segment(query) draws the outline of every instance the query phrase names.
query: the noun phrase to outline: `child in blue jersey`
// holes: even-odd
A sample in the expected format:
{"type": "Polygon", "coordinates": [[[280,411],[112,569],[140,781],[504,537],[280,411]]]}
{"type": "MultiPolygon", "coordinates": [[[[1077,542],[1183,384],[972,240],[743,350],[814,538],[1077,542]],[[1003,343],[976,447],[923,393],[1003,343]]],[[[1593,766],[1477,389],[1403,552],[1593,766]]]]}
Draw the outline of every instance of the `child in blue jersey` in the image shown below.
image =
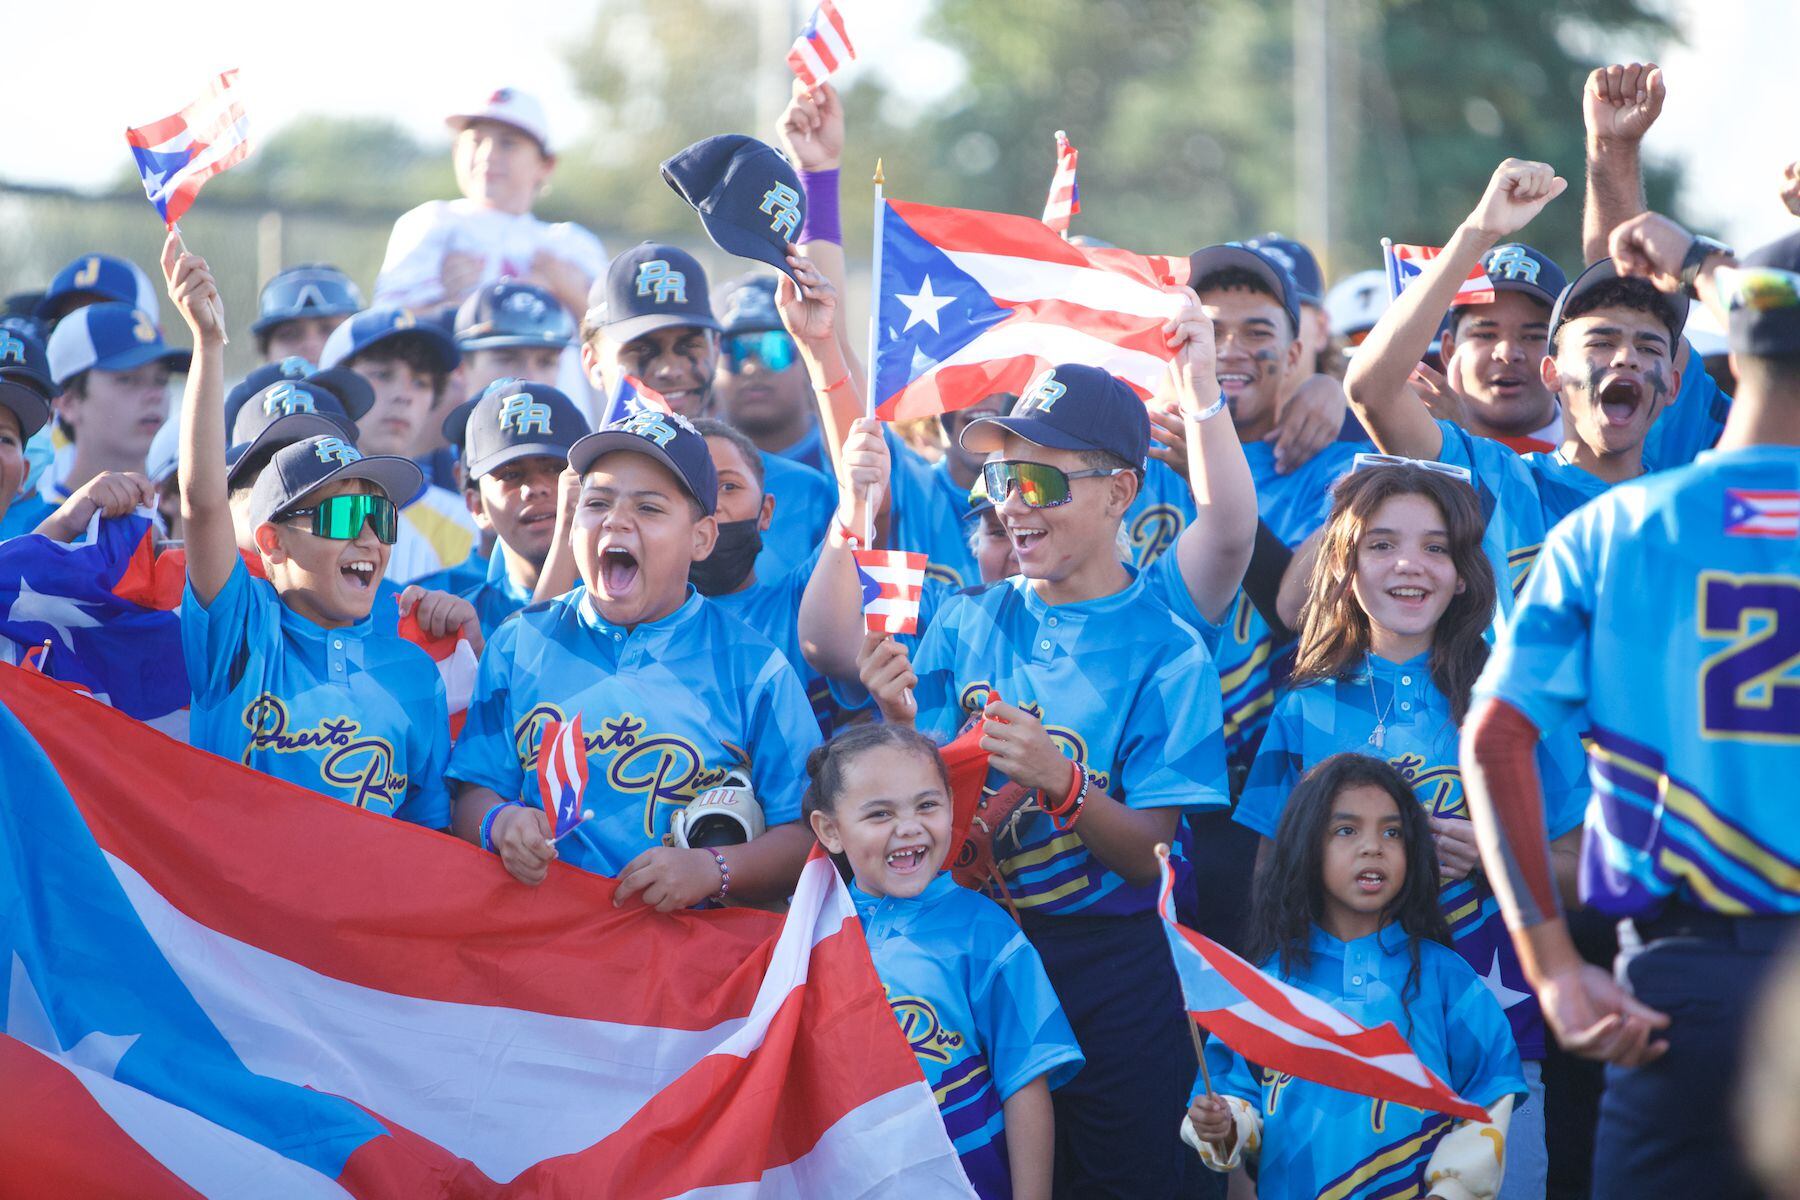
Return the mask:
{"type": "Polygon", "coordinates": [[[958,885],[943,867],[951,847],[953,806],[948,771],[934,743],[923,735],[889,724],[851,729],[810,754],[805,812],[822,845],[851,867],[851,892],[890,1004],[918,1060],[966,1172],[983,1200],[1049,1200],[1056,1122],[1050,1093],[1075,1075],[1084,1060],[1035,949],[995,901],[958,885]]]}
{"type": "Polygon", "coordinates": [[[409,460],[393,456],[364,457],[343,439],[328,435],[308,437],[277,450],[252,487],[246,508],[267,579],[253,579],[239,554],[228,500],[223,407],[224,312],[210,271],[171,233],[162,257],[170,294],[195,336],[196,354],[185,392],[180,476],[188,576],[181,612],[184,649],[193,691],[190,728],[194,745],[361,808],[436,828],[448,826],[448,800],[442,780],[449,739],[445,690],[434,663],[421,649],[375,628],[370,616],[396,528],[395,498],[417,490],[423,476],[409,460]]]}
{"type": "Polygon", "coordinates": [[[646,411],[582,438],[569,452],[570,468],[582,478],[571,549],[583,583],[558,599],[534,604],[500,626],[483,655],[475,695],[448,771],[457,786],[455,829],[460,835],[498,853],[507,870],[524,884],[541,884],[554,858],[620,880],[614,903],[635,899],[665,912],[713,898],[776,902],[789,895],[812,840],[799,821],[804,759],[819,737],[798,676],[774,645],[697,593],[689,583],[690,568],[715,547],[718,479],[704,438],[684,416],[646,411]],[[747,843],[714,850],[666,845],[672,814],[735,770],[747,774],[768,830],[747,843]],[[582,716],[590,770],[583,801],[596,815],[554,843],[534,775],[543,725],[582,716]]]}
{"type": "MultiPolygon", "coordinates": [[[[1264,736],[1236,814],[1237,821],[1272,839],[1295,784],[1308,770],[1338,752],[1355,751],[1386,760],[1409,781],[1430,819],[1444,876],[1440,900],[1458,951],[1503,1001],[1533,1093],[1515,1118],[1511,1139],[1516,1152],[1504,1196],[1541,1196],[1545,1183],[1542,1064],[1547,1048],[1540,1009],[1508,939],[1497,899],[1480,871],[1459,768],[1459,734],[1472,686],[1489,654],[1484,637],[1495,607],[1493,570],[1481,547],[1482,522],[1474,490],[1459,478],[1421,465],[1378,465],[1359,469],[1339,482],[1313,573],[1290,692],[1279,701],[1264,736]]],[[[1572,877],[1588,790],[1580,740],[1571,726],[1552,731],[1537,751],[1546,779],[1546,822],[1572,877]]]]}
{"type": "Polygon", "coordinates": [[[1282,816],[1271,855],[1257,873],[1251,916],[1251,957],[1277,978],[1321,998],[1365,1026],[1396,1025],[1424,1065],[1467,1101],[1489,1110],[1489,1122],[1460,1120],[1262,1069],[1215,1040],[1206,1049],[1216,1096],[1196,1086],[1182,1134],[1212,1170],[1229,1171],[1248,1159],[1256,1161],[1260,1200],[1308,1200],[1325,1194],[1355,1200],[1428,1194],[1448,1200],[1492,1200],[1502,1183],[1512,1106],[1526,1091],[1517,1054],[1499,1005],[1477,974],[1447,947],[1451,938],[1438,903],[1439,861],[1430,822],[1400,772],[1380,760],[1346,752],[1327,759],[1306,775],[1282,816]]]}

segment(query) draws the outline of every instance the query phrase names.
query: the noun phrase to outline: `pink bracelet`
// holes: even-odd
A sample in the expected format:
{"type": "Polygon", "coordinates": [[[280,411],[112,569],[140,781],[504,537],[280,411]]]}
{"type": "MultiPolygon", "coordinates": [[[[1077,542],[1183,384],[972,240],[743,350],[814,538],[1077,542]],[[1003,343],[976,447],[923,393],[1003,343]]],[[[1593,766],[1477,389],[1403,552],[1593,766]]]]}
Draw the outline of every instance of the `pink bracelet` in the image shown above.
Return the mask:
{"type": "Polygon", "coordinates": [[[721,875],[721,882],[718,892],[711,898],[722,902],[730,891],[730,869],[726,859],[717,849],[707,848],[707,852],[711,854],[717,865],[721,875]]]}

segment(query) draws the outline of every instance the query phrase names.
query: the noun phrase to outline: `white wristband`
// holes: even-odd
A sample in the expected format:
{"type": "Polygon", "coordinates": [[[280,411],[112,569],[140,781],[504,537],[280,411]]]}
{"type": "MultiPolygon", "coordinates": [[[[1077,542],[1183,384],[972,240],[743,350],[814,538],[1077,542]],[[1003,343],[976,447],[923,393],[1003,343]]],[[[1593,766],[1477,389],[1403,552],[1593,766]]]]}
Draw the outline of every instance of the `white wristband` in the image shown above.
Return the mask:
{"type": "Polygon", "coordinates": [[[1207,421],[1226,409],[1228,403],[1222,391],[1212,405],[1195,415],[1195,420],[1201,422],[1207,421]]]}

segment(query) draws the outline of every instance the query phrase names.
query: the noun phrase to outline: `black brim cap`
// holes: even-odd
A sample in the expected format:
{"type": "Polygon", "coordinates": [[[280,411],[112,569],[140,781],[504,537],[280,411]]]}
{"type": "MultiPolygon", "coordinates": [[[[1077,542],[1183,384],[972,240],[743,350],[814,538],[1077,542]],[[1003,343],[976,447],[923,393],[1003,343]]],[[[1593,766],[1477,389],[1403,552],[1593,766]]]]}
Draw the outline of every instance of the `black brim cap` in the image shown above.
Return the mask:
{"type": "Polygon", "coordinates": [[[1101,368],[1080,364],[1061,364],[1043,371],[1027,386],[1010,415],[981,418],[964,427],[958,439],[962,447],[976,453],[989,453],[1002,448],[1005,434],[1012,433],[1036,445],[1053,449],[1107,452],[1136,468],[1143,468],[1149,449],[1150,421],[1143,401],[1129,386],[1101,368]]]}
{"type": "Polygon", "coordinates": [[[1300,314],[1298,288],[1284,266],[1267,254],[1236,242],[1206,247],[1189,255],[1190,268],[1189,285],[1197,291],[1201,282],[1206,276],[1223,270],[1234,269],[1247,271],[1263,280],[1289,318],[1290,332],[1298,334],[1300,314]]]}
{"type": "Polygon", "coordinates": [[[706,138],[681,151],[661,164],[662,177],[698,214],[705,230],[716,245],[734,255],[766,263],[791,276],[793,272],[787,261],[788,245],[798,239],[805,215],[805,200],[796,170],[778,150],[748,135],[728,134],[706,138]]]}
{"type": "Polygon", "coordinates": [[[52,411],[50,399],[37,387],[8,378],[0,377],[0,406],[12,411],[20,424],[21,439],[29,439],[43,428],[48,422],[52,411]]]}
{"type": "MultiPolygon", "coordinates": [[[[1670,297],[1660,292],[1647,280],[1622,277],[1611,257],[1599,260],[1588,267],[1561,291],[1551,309],[1547,333],[1553,340],[1561,325],[1571,318],[1567,314],[1569,309],[1584,297],[1604,285],[1621,280],[1657,294],[1666,301],[1676,320],[1671,332],[1677,342],[1685,326],[1688,313],[1688,305],[1685,297],[1670,297]]],[[[1676,348],[1672,342],[1670,349],[1672,357],[1676,348]]]]}
{"type": "Polygon", "coordinates": [[[355,431],[330,416],[318,413],[294,412],[277,418],[262,428],[249,440],[233,444],[226,451],[228,488],[235,489],[252,482],[250,476],[278,450],[313,437],[335,437],[355,444],[355,431]]]}
{"type": "Polygon", "coordinates": [[[523,458],[544,457],[566,462],[573,446],[590,433],[589,423],[578,407],[557,388],[548,385],[503,379],[490,386],[464,411],[460,436],[455,442],[462,450],[467,479],[472,482],[506,464],[523,458]]]}
{"type": "Polygon", "coordinates": [[[328,485],[347,480],[365,480],[378,488],[399,508],[409,503],[423,487],[424,477],[420,467],[407,458],[385,455],[364,457],[352,446],[338,437],[313,437],[278,449],[256,479],[247,512],[253,527],[267,523],[279,514],[299,506],[308,495],[328,485]]]}
{"type": "Polygon", "coordinates": [[[708,515],[715,513],[717,505],[717,473],[704,437],[690,422],[676,414],[644,412],[615,423],[604,430],[583,436],[569,449],[568,464],[577,474],[585,476],[603,456],[617,452],[644,454],[668,469],[708,515]]]}

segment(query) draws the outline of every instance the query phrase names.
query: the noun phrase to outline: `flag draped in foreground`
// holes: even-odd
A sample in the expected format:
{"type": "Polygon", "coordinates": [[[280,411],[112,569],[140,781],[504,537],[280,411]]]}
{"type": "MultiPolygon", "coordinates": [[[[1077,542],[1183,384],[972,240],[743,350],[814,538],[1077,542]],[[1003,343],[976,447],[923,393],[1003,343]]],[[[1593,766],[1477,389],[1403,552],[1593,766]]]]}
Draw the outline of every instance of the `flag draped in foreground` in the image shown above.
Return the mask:
{"type": "Polygon", "coordinates": [[[1077,180],[1077,151],[1069,141],[1064,130],[1056,132],[1057,162],[1042,219],[1045,224],[1060,234],[1066,234],[1073,214],[1081,212],[1077,180]]]}
{"type": "Polygon", "coordinates": [[[8,1183],[33,1195],[365,1197],[905,1197],[972,1194],[870,961],[851,901],[828,861],[808,863],[786,919],[751,910],[659,914],[611,905],[615,882],[556,863],[540,888],[517,885],[494,857],[462,841],[339,804],[185,746],[30,672],[0,667],[0,1080],[0,1157],[8,1183]]]}
{"type": "Polygon", "coordinates": [[[898,551],[853,549],[852,553],[861,587],[866,631],[873,633],[913,634],[917,632],[928,556],[920,553],[898,551]]]}
{"type": "Polygon", "coordinates": [[[1257,1066],[1370,1097],[1477,1121],[1489,1119],[1486,1110],[1461,1098],[1421,1062],[1392,1023],[1369,1030],[1319,998],[1264,974],[1245,960],[1202,935],[1177,924],[1172,908],[1173,873],[1167,859],[1163,860],[1159,907],[1187,1007],[1198,1023],[1257,1066]]]}
{"type": "Polygon", "coordinates": [[[125,132],[147,195],[168,226],[173,227],[183,216],[207,180],[244,160],[250,150],[248,123],[236,89],[238,72],[233,68],[214,78],[200,98],[176,114],[125,132]]]}
{"type": "MultiPolygon", "coordinates": [[[[1422,274],[1425,263],[1441,254],[1442,248],[1391,243],[1384,243],[1383,250],[1390,300],[1394,299],[1422,274]]],[[[1452,301],[1452,306],[1491,303],[1496,298],[1492,282],[1479,264],[1470,271],[1452,301]]]]}
{"type": "Polygon", "coordinates": [[[886,201],[882,207],[882,248],[875,375],[877,415],[890,421],[961,409],[997,391],[1018,394],[1043,367],[1072,362],[1106,368],[1147,398],[1165,374],[1172,355],[1161,326],[1180,309],[1180,297],[1167,289],[1188,282],[1188,260],[1072,245],[1036,218],[886,201]]]}
{"type": "Polygon", "coordinates": [[[796,76],[809,89],[823,82],[856,57],[856,52],[843,19],[832,0],[822,0],[802,29],[785,59],[796,76]]]}

